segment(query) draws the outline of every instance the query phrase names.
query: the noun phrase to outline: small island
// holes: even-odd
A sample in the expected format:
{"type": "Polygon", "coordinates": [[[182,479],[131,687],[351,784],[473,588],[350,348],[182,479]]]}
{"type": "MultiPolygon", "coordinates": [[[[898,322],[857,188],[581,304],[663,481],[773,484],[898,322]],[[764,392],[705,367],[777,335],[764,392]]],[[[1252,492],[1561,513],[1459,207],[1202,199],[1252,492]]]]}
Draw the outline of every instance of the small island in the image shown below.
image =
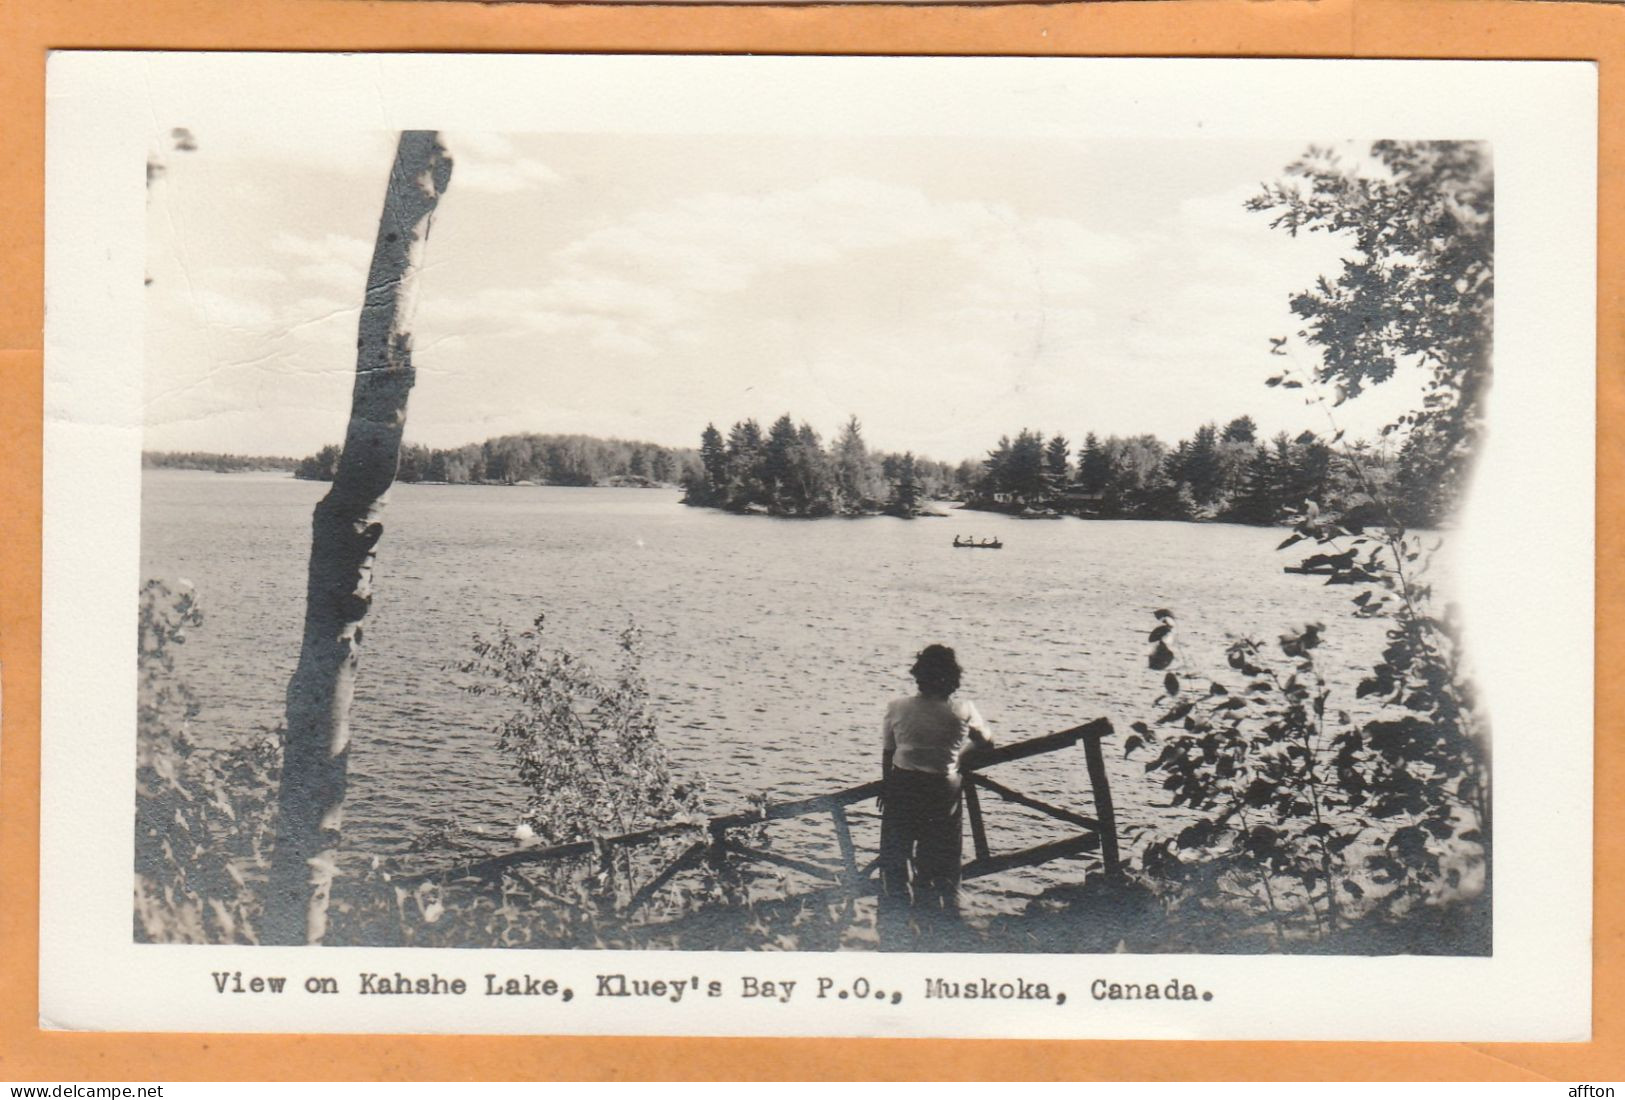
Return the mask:
{"type": "Polygon", "coordinates": [[[817,433],[805,420],[798,427],[787,413],[776,419],[764,436],[757,420],[736,421],[725,440],[714,424],[708,424],[701,437],[700,468],[683,474],[684,503],[739,513],[803,518],[886,515],[908,518],[943,515],[930,502],[956,500],[970,469],[968,461],[956,468],[908,453],[870,453],[857,416],[850,417],[832,446],[826,449],[817,433]]]}

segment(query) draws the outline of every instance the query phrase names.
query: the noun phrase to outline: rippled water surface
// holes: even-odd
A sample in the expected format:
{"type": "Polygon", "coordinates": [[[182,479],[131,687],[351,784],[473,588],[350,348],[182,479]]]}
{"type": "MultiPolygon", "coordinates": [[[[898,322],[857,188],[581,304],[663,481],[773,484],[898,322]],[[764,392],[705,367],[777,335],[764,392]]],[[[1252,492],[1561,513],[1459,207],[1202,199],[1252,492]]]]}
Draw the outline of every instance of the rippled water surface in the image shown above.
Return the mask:
{"type": "MultiPolygon", "coordinates": [[[[1159,677],[1146,668],[1146,635],[1157,607],[1176,611],[1183,657],[1193,673],[1223,673],[1226,636],[1243,632],[1267,639],[1296,624],[1322,619],[1331,627],[1321,665],[1345,700],[1380,649],[1380,625],[1347,617],[1348,591],[1281,572],[1280,532],[1225,525],[1137,522],[1030,521],[954,510],[944,519],[777,520],[685,508],[671,490],[399,485],[387,509],[353,720],[347,843],[359,849],[393,851],[425,826],[455,820],[505,836],[518,818],[523,797],[496,753],[491,702],[465,695],[447,665],[467,655],[471,635],[546,612],[549,638],[611,666],[615,634],[630,620],[642,627],[663,736],[679,767],[704,773],[716,812],[740,809],[754,792],[784,798],[815,794],[879,776],[880,719],[888,700],[913,690],[906,671],[916,649],[933,640],[955,646],[967,671],[962,693],[975,701],[1005,742],[1108,716],[1120,731],[1106,751],[1116,805],[1125,832],[1167,815],[1163,793],[1119,747],[1130,721],[1153,717],[1159,677]],[[955,534],[1002,537],[1002,551],[952,549],[955,534]]],[[[298,648],[311,509],[326,487],[278,475],[145,472],[142,545],[144,575],[192,582],[208,619],[179,655],[202,706],[201,729],[222,738],[276,725],[298,648]]],[[[1080,749],[999,768],[997,778],[1050,802],[1092,812],[1080,749]]],[[[1065,828],[985,798],[996,850],[1057,838],[1065,828]]],[[[975,886],[991,898],[1030,894],[1068,871],[1059,863],[975,886]]],[[[861,820],[857,840],[873,849],[874,821],[861,820]]]]}

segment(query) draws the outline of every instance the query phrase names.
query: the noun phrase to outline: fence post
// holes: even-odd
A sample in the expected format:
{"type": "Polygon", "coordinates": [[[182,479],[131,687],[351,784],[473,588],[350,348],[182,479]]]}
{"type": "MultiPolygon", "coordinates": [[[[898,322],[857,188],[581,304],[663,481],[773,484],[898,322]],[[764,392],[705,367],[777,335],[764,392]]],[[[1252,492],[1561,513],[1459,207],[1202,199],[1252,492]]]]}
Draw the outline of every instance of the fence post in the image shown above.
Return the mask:
{"type": "Polygon", "coordinates": [[[1113,731],[1107,723],[1101,728],[1088,730],[1082,738],[1100,835],[1102,859],[1108,879],[1121,878],[1122,871],[1116,831],[1115,814],[1101,747],[1101,738],[1113,731]]]}
{"type": "Polygon", "coordinates": [[[835,829],[845,868],[846,881],[851,884],[856,884],[859,874],[855,847],[851,834],[848,820],[843,807],[836,803],[831,809],[835,829]]]}
{"type": "Polygon", "coordinates": [[[977,859],[986,859],[991,856],[978,796],[971,776],[966,776],[963,785],[963,792],[970,821],[975,854],[977,859]]]}

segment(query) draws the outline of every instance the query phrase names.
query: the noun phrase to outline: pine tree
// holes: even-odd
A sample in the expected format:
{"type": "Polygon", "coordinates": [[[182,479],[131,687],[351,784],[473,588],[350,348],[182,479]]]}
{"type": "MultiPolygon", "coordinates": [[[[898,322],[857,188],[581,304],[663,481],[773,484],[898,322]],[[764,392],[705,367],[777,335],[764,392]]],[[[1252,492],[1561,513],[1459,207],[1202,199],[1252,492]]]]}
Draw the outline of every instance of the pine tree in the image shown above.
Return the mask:
{"type": "Polygon", "coordinates": [[[729,479],[729,459],[721,434],[712,423],[708,423],[701,437],[701,459],[703,470],[703,499],[697,503],[713,504],[725,500],[729,479]]]}
{"type": "Polygon", "coordinates": [[[1063,436],[1057,435],[1050,439],[1045,449],[1045,477],[1047,493],[1051,498],[1060,495],[1072,481],[1072,473],[1070,463],[1070,443],[1063,436]]]}
{"type": "Polygon", "coordinates": [[[728,438],[727,455],[729,472],[727,495],[723,503],[729,508],[742,511],[753,505],[761,505],[767,502],[763,464],[764,442],[759,424],[752,418],[732,425],[728,438]]]}
{"type": "Polygon", "coordinates": [[[763,482],[768,497],[765,502],[772,511],[792,510],[790,502],[792,465],[792,451],[797,443],[797,432],[791,417],[786,412],[771,425],[763,452],[763,482]]]}
{"type": "Polygon", "coordinates": [[[1089,493],[1099,493],[1103,492],[1111,472],[1111,464],[1096,435],[1092,432],[1086,434],[1084,447],[1079,457],[1078,468],[1079,481],[1084,490],[1089,493]]]}
{"type": "Polygon", "coordinates": [[[833,511],[833,480],[830,460],[823,449],[820,437],[809,423],[804,422],[797,428],[796,439],[789,449],[789,468],[786,485],[787,499],[786,506],[791,514],[807,516],[826,515],[833,511]]]}
{"type": "Polygon", "coordinates": [[[1257,429],[1255,423],[1249,415],[1243,415],[1232,420],[1225,427],[1222,434],[1222,441],[1228,443],[1255,443],[1257,429]]]}
{"type": "Polygon", "coordinates": [[[763,440],[759,424],[753,418],[734,423],[729,432],[727,450],[728,459],[734,463],[736,472],[754,463],[761,451],[763,440]]]}
{"type": "Polygon", "coordinates": [[[921,496],[921,489],[918,481],[915,457],[912,452],[906,452],[896,463],[896,480],[893,486],[892,497],[892,509],[896,514],[907,517],[911,517],[916,514],[921,496]]]}
{"type": "Polygon", "coordinates": [[[1312,501],[1319,505],[1327,502],[1331,486],[1332,454],[1330,448],[1313,433],[1305,431],[1294,440],[1290,448],[1290,460],[1286,467],[1285,488],[1285,503],[1293,512],[1303,509],[1306,502],[1312,501]]]}
{"type": "Polygon", "coordinates": [[[879,495],[879,486],[874,463],[868,453],[858,418],[853,414],[844,426],[834,448],[834,475],[837,510],[850,514],[860,512],[879,495]]]}
{"type": "MultiPolygon", "coordinates": [[[[1278,456],[1283,451],[1279,445],[1273,452],[1268,446],[1259,445],[1254,447],[1252,456],[1246,466],[1241,485],[1232,500],[1227,518],[1240,522],[1258,525],[1268,525],[1277,521],[1281,507],[1281,480],[1278,456]]],[[[1284,437],[1278,437],[1278,444],[1284,444],[1284,437]]]]}
{"type": "Polygon", "coordinates": [[[1007,435],[1001,437],[997,445],[982,463],[984,474],[982,481],[982,493],[988,497],[994,497],[998,494],[1012,492],[1010,476],[1012,449],[1012,443],[1007,435]]]}
{"type": "MultiPolygon", "coordinates": [[[[653,450],[650,460],[650,470],[649,475],[655,482],[666,483],[672,481],[673,467],[673,457],[670,451],[664,446],[653,450]]],[[[712,427],[712,431],[716,436],[718,450],[721,451],[721,438],[712,427]]]]}
{"type": "Polygon", "coordinates": [[[1191,443],[1183,468],[1183,479],[1189,486],[1192,499],[1199,505],[1210,505],[1218,500],[1222,488],[1223,474],[1219,458],[1217,425],[1210,423],[1198,429],[1191,443]]]}
{"type": "Polygon", "coordinates": [[[1011,447],[1007,476],[1009,490],[1023,505],[1044,498],[1046,487],[1044,456],[1044,438],[1042,434],[1023,429],[1011,447]]]}

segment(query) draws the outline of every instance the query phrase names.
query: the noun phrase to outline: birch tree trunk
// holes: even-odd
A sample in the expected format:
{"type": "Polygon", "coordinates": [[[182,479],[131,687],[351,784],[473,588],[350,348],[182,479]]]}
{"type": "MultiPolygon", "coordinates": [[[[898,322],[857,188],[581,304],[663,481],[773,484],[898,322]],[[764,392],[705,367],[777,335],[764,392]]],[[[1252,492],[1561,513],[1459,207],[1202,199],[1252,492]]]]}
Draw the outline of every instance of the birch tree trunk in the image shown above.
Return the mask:
{"type": "Polygon", "coordinates": [[[386,497],[398,468],[409,394],[414,381],[410,325],[425,245],[435,208],[450,179],[452,164],[435,131],[403,131],[389,180],[360,318],[357,363],[348,427],[334,482],[314,511],[303,637],[299,661],[286,693],[286,734],[277,830],[261,932],[261,942],[280,944],[320,943],[326,931],[328,900],[336,862],[347,781],[348,717],[356,681],[363,622],[372,598],[371,575],[386,497]]]}

